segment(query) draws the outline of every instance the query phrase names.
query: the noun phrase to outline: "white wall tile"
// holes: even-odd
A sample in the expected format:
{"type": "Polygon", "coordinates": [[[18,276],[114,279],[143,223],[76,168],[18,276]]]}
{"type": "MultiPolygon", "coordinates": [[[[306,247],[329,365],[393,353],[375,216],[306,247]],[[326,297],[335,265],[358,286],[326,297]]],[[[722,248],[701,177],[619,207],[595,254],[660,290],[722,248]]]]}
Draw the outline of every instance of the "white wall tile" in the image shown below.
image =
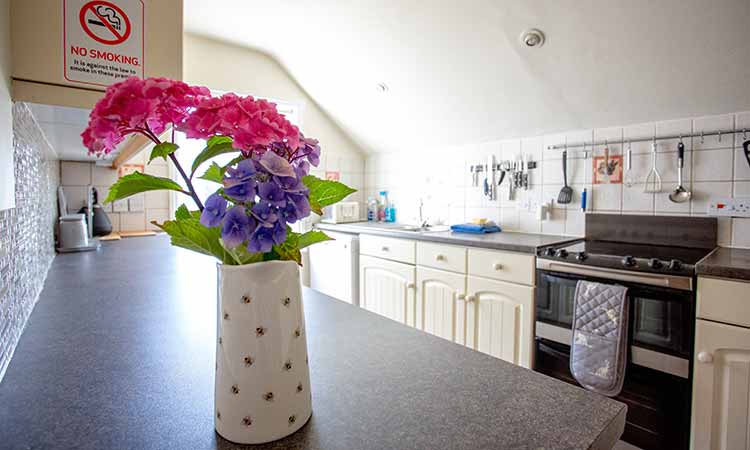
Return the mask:
{"type": "Polygon", "coordinates": [[[579,210],[567,210],[566,212],[565,233],[563,234],[574,236],[583,236],[585,233],[585,213],[579,210]]]}
{"type": "Polygon", "coordinates": [[[692,180],[696,182],[699,181],[731,181],[733,177],[733,161],[734,157],[731,149],[722,149],[718,150],[693,152],[693,175],[692,180]]]}
{"type": "Polygon", "coordinates": [[[118,213],[108,213],[108,216],[112,225],[112,232],[116,233],[120,231],[120,214],[118,213]]]}
{"type": "Polygon", "coordinates": [[[594,211],[622,211],[622,185],[616,184],[618,185],[597,184],[592,186],[592,203],[589,207],[594,211]]]}
{"type": "Polygon", "coordinates": [[[151,191],[145,193],[145,209],[169,209],[169,192],[165,191],[151,191]]]}
{"type": "Polygon", "coordinates": [[[168,166],[162,165],[156,165],[150,164],[145,167],[144,172],[149,175],[160,177],[168,178],[169,176],[168,170],[168,166]]]}
{"type": "Polygon", "coordinates": [[[564,209],[552,209],[549,215],[550,219],[542,222],[542,232],[546,234],[561,235],[565,234],[566,215],[567,211],[564,209]]]}
{"type": "Polygon", "coordinates": [[[732,218],[732,247],[750,248],[750,218],[732,218]]]}
{"type": "MultiPolygon", "coordinates": [[[[656,123],[650,122],[652,123],[646,123],[627,126],[623,128],[623,142],[624,140],[626,151],[627,149],[628,140],[639,139],[643,139],[652,138],[656,132],[656,123]]],[[[634,154],[639,153],[647,153],[651,151],[651,142],[646,141],[642,142],[631,142],[630,147],[634,154]]]]}
{"type": "MultiPolygon", "coordinates": [[[[659,153],[657,157],[657,168],[665,185],[669,182],[676,183],[677,179],[677,151],[671,151],[673,152],[659,153]]],[[[687,184],[691,179],[692,158],[695,156],[695,153],[686,151],[684,158],[683,183],[687,184]]]]}
{"type": "Polygon", "coordinates": [[[519,230],[520,230],[526,233],[541,233],[541,228],[542,223],[537,218],[536,211],[530,211],[521,209],[519,212],[519,230]]]}
{"type": "MultiPolygon", "coordinates": [[[[722,130],[730,131],[734,130],[734,114],[719,115],[702,117],[694,119],[694,133],[699,134],[702,132],[707,133],[711,133],[722,130]]],[[[704,136],[702,143],[700,137],[694,138],[694,149],[699,150],[726,148],[731,148],[733,145],[733,136],[730,134],[724,134],[721,136],[704,136]]]]}
{"type": "MultiPolygon", "coordinates": [[[[691,202],[679,203],[674,203],[669,200],[669,192],[675,188],[672,186],[665,186],[662,192],[655,194],[655,215],[689,215],[691,210],[691,202]]],[[[685,188],[690,189],[690,185],[686,185],[685,188]]]]}
{"type": "Polygon", "coordinates": [[[136,212],[132,213],[128,212],[129,213],[120,213],[120,230],[124,232],[135,231],[144,231],[148,228],[146,228],[145,212],[136,212]]]}
{"type": "Polygon", "coordinates": [[[92,184],[99,186],[110,186],[115,183],[118,179],[118,172],[117,170],[107,166],[92,165],[92,184]]]}
{"type": "Polygon", "coordinates": [[[154,221],[158,223],[162,223],[169,220],[169,209],[150,209],[146,211],[146,218],[145,216],[146,224],[146,229],[156,231],[160,231],[160,228],[150,223],[154,221]]]}
{"type": "Polygon", "coordinates": [[[644,192],[645,184],[641,183],[637,184],[634,184],[630,187],[623,185],[623,201],[622,208],[623,212],[642,212],[648,214],[654,214],[654,194],[644,192]]]}
{"type": "Polygon", "coordinates": [[[733,197],[750,197],[750,181],[734,181],[734,186],[733,197]]]}
{"type": "Polygon", "coordinates": [[[84,162],[61,161],[60,167],[61,173],[60,183],[64,186],[86,186],[92,184],[91,169],[92,164],[84,162]]]}
{"type": "Polygon", "coordinates": [[[691,213],[695,215],[707,214],[710,197],[732,197],[732,182],[727,181],[725,182],[694,182],[692,185],[691,213]]]}
{"type": "Polygon", "coordinates": [[[520,218],[519,211],[515,208],[501,208],[501,212],[500,223],[501,228],[506,231],[517,231],[519,228],[519,224],[520,218]]]}
{"type": "Polygon", "coordinates": [[[543,139],[540,137],[534,137],[530,138],[525,138],[521,140],[521,153],[527,156],[530,161],[539,161],[543,160],[543,151],[544,153],[543,139]]]}

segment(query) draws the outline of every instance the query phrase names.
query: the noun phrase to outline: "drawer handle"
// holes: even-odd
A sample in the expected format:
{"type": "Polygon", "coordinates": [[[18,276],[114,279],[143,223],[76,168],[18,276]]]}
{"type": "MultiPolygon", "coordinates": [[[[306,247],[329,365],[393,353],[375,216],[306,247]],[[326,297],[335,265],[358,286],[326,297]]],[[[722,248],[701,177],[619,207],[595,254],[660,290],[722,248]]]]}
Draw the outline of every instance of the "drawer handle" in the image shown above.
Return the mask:
{"type": "Polygon", "coordinates": [[[446,259],[444,255],[440,254],[439,254],[435,256],[435,259],[438,261],[444,261],[446,259]]]}
{"type": "Polygon", "coordinates": [[[408,288],[406,289],[415,289],[416,286],[415,283],[410,283],[412,282],[408,283],[407,283],[406,287],[408,288]]]}
{"type": "Polygon", "coordinates": [[[390,249],[386,246],[382,246],[381,249],[381,251],[386,252],[390,251],[388,250],[390,249]]]}
{"type": "Polygon", "coordinates": [[[501,270],[503,269],[503,265],[499,263],[495,263],[493,266],[494,270],[501,270]]]}
{"type": "Polygon", "coordinates": [[[468,302],[474,302],[476,299],[477,298],[473,295],[469,295],[465,297],[465,301],[468,302]]]}
{"type": "Polygon", "coordinates": [[[697,356],[698,361],[702,363],[709,364],[713,362],[713,356],[711,353],[707,352],[699,352],[697,356]]]}

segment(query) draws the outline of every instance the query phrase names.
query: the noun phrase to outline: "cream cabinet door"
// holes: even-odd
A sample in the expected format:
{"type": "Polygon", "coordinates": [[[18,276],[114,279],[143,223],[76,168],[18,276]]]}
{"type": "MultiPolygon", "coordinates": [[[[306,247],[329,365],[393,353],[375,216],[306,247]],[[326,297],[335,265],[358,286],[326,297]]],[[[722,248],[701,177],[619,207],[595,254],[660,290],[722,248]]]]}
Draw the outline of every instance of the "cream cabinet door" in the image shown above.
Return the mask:
{"type": "Polygon", "coordinates": [[[467,305],[465,301],[466,275],[417,266],[416,313],[416,327],[421,330],[458,343],[466,345],[466,313],[467,305]]]}
{"type": "Polygon", "coordinates": [[[371,311],[407,325],[414,326],[415,304],[415,266],[368,256],[360,256],[360,306],[371,311]]]}
{"type": "Polygon", "coordinates": [[[504,282],[469,276],[467,286],[467,301],[469,305],[467,312],[467,338],[471,347],[477,350],[527,368],[531,367],[534,338],[534,288],[504,282]]]}
{"type": "Polygon", "coordinates": [[[750,329],[701,320],[697,320],[694,369],[691,449],[696,450],[750,450],[750,329]]]}

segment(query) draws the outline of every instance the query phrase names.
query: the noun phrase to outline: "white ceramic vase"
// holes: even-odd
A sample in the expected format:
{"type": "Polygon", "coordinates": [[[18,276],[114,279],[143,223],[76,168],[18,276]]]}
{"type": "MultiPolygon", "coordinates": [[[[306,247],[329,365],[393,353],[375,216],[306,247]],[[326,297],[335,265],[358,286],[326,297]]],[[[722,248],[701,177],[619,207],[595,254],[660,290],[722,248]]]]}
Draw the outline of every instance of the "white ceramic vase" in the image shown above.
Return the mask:
{"type": "Polygon", "coordinates": [[[216,356],[215,399],[215,429],[224,438],[235,443],[256,444],[277,440],[293,433],[303,426],[311,416],[312,410],[304,314],[301,293],[299,268],[294,261],[270,261],[240,266],[218,264],[218,334],[216,356]]]}

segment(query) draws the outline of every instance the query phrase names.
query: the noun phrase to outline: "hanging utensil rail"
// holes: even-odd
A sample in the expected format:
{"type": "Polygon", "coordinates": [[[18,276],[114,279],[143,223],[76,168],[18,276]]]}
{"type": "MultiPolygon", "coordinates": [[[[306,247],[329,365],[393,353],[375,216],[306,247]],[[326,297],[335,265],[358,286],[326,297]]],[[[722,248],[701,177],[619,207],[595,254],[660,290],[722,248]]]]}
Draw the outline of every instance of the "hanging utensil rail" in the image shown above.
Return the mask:
{"type": "MultiPolygon", "coordinates": [[[[628,143],[647,142],[691,138],[700,138],[702,143],[705,137],[712,136],[718,136],[721,143],[721,137],[729,135],[740,134],[747,135],[750,130],[744,129],[739,130],[718,130],[707,132],[702,132],[681,134],[635,138],[624,139],[620,142],[628,143]]],[[[619,142],[611,139],[606,140],[592,141],[586,141],[575,143],[565,143],[546,146],[546,150],[559,150],[575,148],[596,147],[619,142]]]]}

